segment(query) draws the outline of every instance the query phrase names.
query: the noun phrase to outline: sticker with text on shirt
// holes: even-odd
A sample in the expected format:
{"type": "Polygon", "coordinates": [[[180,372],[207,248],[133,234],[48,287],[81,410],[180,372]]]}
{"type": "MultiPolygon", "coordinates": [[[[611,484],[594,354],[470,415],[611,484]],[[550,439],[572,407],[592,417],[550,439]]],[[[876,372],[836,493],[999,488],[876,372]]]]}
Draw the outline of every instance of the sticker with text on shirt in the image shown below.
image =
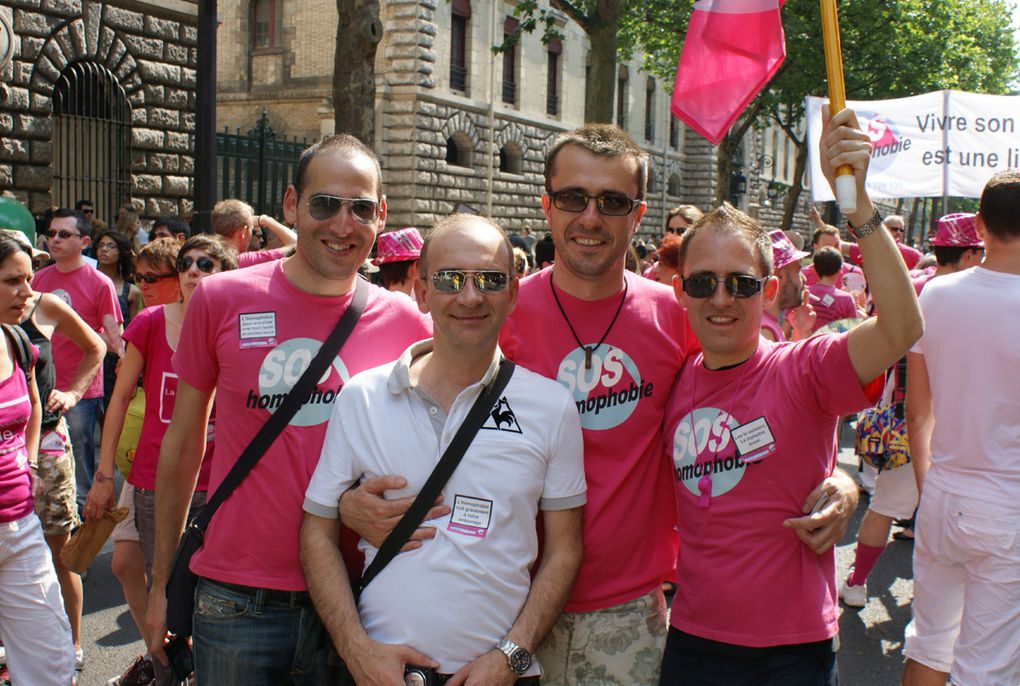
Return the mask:
{"type": "Polygon", "coordinates": [[[447,530],[480,538],[486,537],[490,524],[493,504],[491,500],[465,496],[457,494],[455,498],[447,530]]]}
{"type": "Polygon", "coordinates": [[[731,429],[730,432],[742,461],[746,464],[760,461],[776,451],[776,445],[774,436],[764,416],[731,429]]]}
{"type": "Polygon", "coordinates": [[[277,345],[276,312],[240,313],[238,321],[240,346],[242,349],[262,347],[271,347],[277,345]]]}

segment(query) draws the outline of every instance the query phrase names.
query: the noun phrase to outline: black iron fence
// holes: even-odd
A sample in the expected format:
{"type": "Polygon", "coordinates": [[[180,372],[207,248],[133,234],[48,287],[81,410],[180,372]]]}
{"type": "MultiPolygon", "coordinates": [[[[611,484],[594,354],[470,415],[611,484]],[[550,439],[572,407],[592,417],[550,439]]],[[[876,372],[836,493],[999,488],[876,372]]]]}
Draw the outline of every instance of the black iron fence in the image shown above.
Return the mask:
{"type": "Polygon", "coordinates": [[[234,134],[226,130],[216,133],[218,199],[236,198],[251,204],[257,214],[266,214],[281,218],[284,192],[292,181],[299,157],[308,144],[307,139],[293,140],[278,137],[269,125],[265,110],[254,127],[244,135],[238,128],[234,134]]]}

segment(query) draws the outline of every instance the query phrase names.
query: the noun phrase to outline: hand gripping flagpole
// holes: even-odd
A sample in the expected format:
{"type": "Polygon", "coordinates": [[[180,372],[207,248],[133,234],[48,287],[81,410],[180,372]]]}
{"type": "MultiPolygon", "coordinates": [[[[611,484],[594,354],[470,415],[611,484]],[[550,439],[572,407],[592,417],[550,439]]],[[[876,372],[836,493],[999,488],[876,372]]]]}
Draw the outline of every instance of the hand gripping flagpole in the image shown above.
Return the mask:
{"type": "MultiPolygon", "coordinates": [[[[829,101],[830,101],[830,114],[833,115],[845,109],[845,86],[836,0],[821,0],[821,15],[829,101]]],[[[855,212],[857,207],[857,198],[856,183],[851,165],[843,165],[836,169],[835,187],[836,197],[841,210],[846,216],[855,212]]]]}

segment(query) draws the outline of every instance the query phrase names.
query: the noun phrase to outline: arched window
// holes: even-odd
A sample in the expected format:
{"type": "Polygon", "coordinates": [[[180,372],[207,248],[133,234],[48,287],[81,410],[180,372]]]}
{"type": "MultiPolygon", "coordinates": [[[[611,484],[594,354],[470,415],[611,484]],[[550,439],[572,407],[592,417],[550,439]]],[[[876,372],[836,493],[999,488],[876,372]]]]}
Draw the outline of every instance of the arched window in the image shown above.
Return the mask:
{"type": "Polygon", "coordinates": [[[107,219],[131,197],[131,107],[124,90],[116,76],[105,67],[91,62],[76,62],[66,67],[57,80],[52,98],[54,122],[53,133],[53,203],[67,208],[81,199],[92,199],[96,217],[107,219]]]}
{"type": "Polygon", "coordinates": [[[282,32],[282,0],[255,0],[252,4],[252,46],[255,50],[276,48],[281,46],[282,32]]]}
{"type": "Polygon", "coordinates": [[[471,168],[473,163],[473,146],[470,139],[464,133],[456,133],[447,140],[446,162],[450,165],[471,168]]]}
{"type": "Polygon", "coordinates": [[[678,174],[671,174],[668,180],[667,189],[667,193],[669,196],[678,197],[681,195],[680,178],[678,174]]]}
{"type": "Polygon", "coordinates": [[[508,142],[499,150],[499,170],[505,173],[518,174],[522,174],[522,154],[518,145],[512,142],[508,142]]]}

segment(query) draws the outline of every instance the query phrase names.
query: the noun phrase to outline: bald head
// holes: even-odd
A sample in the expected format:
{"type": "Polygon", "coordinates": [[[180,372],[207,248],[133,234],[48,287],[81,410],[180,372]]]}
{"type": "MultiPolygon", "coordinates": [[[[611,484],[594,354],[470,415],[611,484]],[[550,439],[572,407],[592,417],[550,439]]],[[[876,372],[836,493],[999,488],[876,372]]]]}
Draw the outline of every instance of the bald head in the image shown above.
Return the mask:
{"type": "MultiPolygon", "coordinates": [[[[505,230],[493,221],[483,216],[458,213],[443,218],[437,221],[425,236],[419,259],[419,265],[422,275],[430,274],[429,259],[429,252],[436,252],[437,247],[450,240],[457,240],[466,234],[477,241],[484,242],[487,236],[497,243],[507,266],[507,272],[512,279],[516,275],[513,258],[513,249],[505,230]]],[[[436,267],[441,268],[443,264],[436,267]]]]}

